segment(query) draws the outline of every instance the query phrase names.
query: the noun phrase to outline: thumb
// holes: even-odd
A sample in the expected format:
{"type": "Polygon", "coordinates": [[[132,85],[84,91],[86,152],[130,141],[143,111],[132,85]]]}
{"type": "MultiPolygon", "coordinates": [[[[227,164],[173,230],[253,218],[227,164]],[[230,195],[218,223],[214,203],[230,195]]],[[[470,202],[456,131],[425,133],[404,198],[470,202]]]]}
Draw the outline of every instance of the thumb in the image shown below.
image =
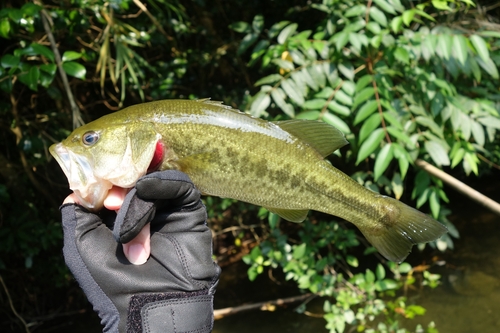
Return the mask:
{"type": "Polygon", "coordinates": [[[150,225],[148,222],[142,229],[130,242],[123,244],[123,251],[126,257],[132,264],[136,265],[140,265],[146,262],[150,255],[150,225]]]}

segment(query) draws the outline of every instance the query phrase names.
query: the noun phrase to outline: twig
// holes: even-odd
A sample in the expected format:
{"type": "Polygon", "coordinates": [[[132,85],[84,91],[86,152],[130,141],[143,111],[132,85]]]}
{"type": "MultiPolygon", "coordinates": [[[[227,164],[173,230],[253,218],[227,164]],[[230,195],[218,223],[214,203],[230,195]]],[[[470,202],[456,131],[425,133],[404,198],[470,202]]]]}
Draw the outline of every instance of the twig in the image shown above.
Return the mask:
{"type": "Polygon", "coordinates": [[[133,0],[134,3],[149,17],[152,22],[157,28],[165,37],[168,41],[173,41],[173,38],[166,33],[166,32],[156,18],[149,12],[147,8],[143,3],[138,0],[133,0]]]}
{"type": "MultiPolygon", "coordinates": [[[[69,102],[71,107],[73,122],[73,129],[74,129],[84,124],[84,121],[82,120],[80,111],[76,103],[70,87],[68,79],[65,71],[62,66],[62,60],[54,37],[51,31],[51,27],[49,23],[50,15],[43,8],[41,11],[42,15],[41,15],[44,28],[50,43],[56,62],[57,67],[65,89],[67,96],[69,102]]],[[[41,1],[36,1],[36,4],[43,5],[41,1]]]]}
{"type": "Polygon", "coordinates": [[[6,294],[9,302],[10,307],[15,316],[21,321],[24,326],[26,332],[29,333],[30,333],[30,331],[28,325],[24,319],[17,313],[13,304],[12,299],[10,295],[2,277],[0,275],[0,283],[1,283],[6,294]]]}
{"type": "Polygon", "coordinates": [[[466,196],[484,206],[500,216],[500,204],[479,192],[455,178],[430,164],[422,160],[418,159],[415,162],[416,165],[433,176],[438,178],[466,196]]]}
{"type": "Polygon", "coordinates": [[[233,307],[221,309],[214,310],[214,319],[217,320],[225,317],[231,315],[246,311],[255,310],[259,309],[263,311],[267,311],[274,306],[281,306],[287,304],[299,302],[308,300],[308,299],[316,297],[316,295],[310,293],[307,294],[285,298],[270,301],[260,302],[233,307]]]}

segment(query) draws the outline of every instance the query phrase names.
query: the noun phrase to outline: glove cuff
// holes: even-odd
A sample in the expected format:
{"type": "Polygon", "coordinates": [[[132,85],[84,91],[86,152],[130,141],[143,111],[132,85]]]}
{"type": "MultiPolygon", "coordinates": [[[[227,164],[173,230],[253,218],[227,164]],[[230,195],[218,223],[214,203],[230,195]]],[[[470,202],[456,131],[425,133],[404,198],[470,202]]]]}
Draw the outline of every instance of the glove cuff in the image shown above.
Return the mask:
{"type": "Polygon", "coordinates": [[[127,323],[127,333],[161,333],[168,332],[211,333],[213,326],[213,295],[208,293],[208,289],[195,292],[161,293],[135,295],[130,299],[127,323]]]}

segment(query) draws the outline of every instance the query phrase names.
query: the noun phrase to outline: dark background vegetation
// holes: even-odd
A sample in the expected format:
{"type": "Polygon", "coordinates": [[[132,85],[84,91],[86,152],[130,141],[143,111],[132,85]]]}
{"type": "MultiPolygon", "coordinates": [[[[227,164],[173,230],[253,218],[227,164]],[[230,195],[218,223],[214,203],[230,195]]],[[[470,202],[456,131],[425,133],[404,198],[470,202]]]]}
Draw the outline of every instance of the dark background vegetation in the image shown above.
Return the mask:
{"type": "MultiPolygon", "coordinates": [[[[322,2],[297,0],[253,1],[154,0],[142,2],[148,9],[148,13],[139,7],[140,2],[131,0],[97,1],[76,0],[35,2],[4,0],[0,12],[0,276],[0,326],[7,331],[49,331],[53,321],[90,307],[64,264],[61,252],[62,237],[58,206],[69,192],[64,175],[47,150],[50,145],[65,138],[75,126],[129,105],[160,99],[209,97],[242,110],[250,110],[265,91],[254,84],[267,75],[279,73],[285,78],[282,65],[272,67],[259,62],[264,48],[272,59],[289,60],[274,38],[266,37],[270,28],[285,20],[298,24],[299,30],[326,31],[329,20],[342,29],[344,23],[330,19],[337,13],[314,8],[322,2]],[[268,38],[271,42],[259,49],[256,41],[268,38]],[[63,58],[60,70],[53,45],[63,58]],[[260,24],[257,16],[265,19],[264,28],[255,29],[260,24]],[[44,20],[56,41],[52,45],[44,20]],[[254,26],[255,37],[250,28],[242,26],[241,21],[254,26]],[[66,86],[60,72],[65,73],[70,85],[66,86]]],[[[269,249],[285,239],[275,216],[252,206],[216,198],[207,198],[206,202],[215,239],[216,252],[222,266],[237,261],[254,249],[246,261],[251,267],[249,274],[252,279],[266,268],[284,267],[284,263],[269,255],[269,249]]],[[[434,17],[434,21],[416,20],[403,28],[416,32],[427,24],[431,27],[444,26],[467,37],[483,31],[494,32],[483,36],[494,66],[500,65],[500,3],[496,1],[476,1],[473,7],[466,1],[443,1],[451,10],[441,8],[432,1],[408,1],[400,1],[407,10],[424,4],[422,11],[434,17]]],[[[449,157],[454,165],[444,163],[440,166],[458,178],[469,182],[468,177],[490,177],[498,167],[500,139],[494,128],[483,146],[477,146],[477,137],[465,137],[447,121],[436,120],[436,125],[444,129],[447,142],[460,141],[465,151],[461,157],[449,157]]],[[[468,63],[457,69],[458,75],[443,74],[442,78],[452,86],[455,95],[488,102],[493,116],[498,118],[499,105],[498,76],[493,69],[468,63]],[[483,73],[478,80],[477,71],[483,73]]],[[[373,145],[372,153],[357,164],[356,157],[362,144],[355,139],[364,123],[355,121],[355,111],[342,119],[352,130],[351,145],[332,161],[348,174],[357,173],[362,182],[368,179],[380,190],[395,194],[392,172],[401,172],[393,162],[387,171],[386,184],[373,178],[372,171],[384,144],[373,145]]],[[[290,235],[294,259],[299,260],[307,253],[299,244],[312,244],[321,233],[326,234],[325,216],[316,213],[305,226],[288,225],[286,233],[290,235]]],[[[345,247],[337,250],[346,271],[363,272],[363,249],[358,248],[348,253],[346,249],[362,242],[350,226],[335,231],[345,247]]],[[[439,200],[411,193],[419,176],[418,169],[412,165],[407,177],[400,183],[406,187],[402,200],[420,200],[423,211],[437,210],[441,221],[445,218],[445,195],[439,200]]],[[[438,61],[424,61],[416,56],[409,67],[441,75],[435,68],[450,69],[438,61]]],[[[327,9],[366,4],[377,6],[381,1],[323,1],[327,9]]],[[[291,117],[274,100],[264,105],[268,112],[260,117],[291,117]]],[[[383,55],[391,46],[366,46],[368,54],[352,61],[354,68],[378,52],[383,55]]],[[[335,49],[336,38],[325,38],[332,46],[329,61],[351,61],[347,54],[335,49]]],[[[408,159],[422,158],[435,163],[437,158],[423,147],[408,159]]],[[[381,281],[385,277],[372,257],[367,263],[381,281]]],[[[420,176],[440,193],[444,184],[427,176],[420,176]]],[[[298,270],[290,277],[303,289],[313,291],[309,284],[300,286],[298,270]]],[[[297,112],[311,110],[291,98],[291,103],[297,112]]],[[[481,56],[472,45],[468,38],[469,58],[481,56]]],[[[401,54],[395,51],[387,54],[396,65],[401,54]]],[[[442,247],[450,249],[454,242],[449,238],[442,247]]],[[[291,42],[286,51],[301,50],[291,42]]],[[[353,76],[350,81],[357,83],[362,71],[353,76]]],[[[313,99],[313,92],[308,91],[305,101],[313,99]]],[[[324,312],[335,314],[335,310],[326,306],[324,312]]],[[[388,271],[399,272],[395,267],[386,266],[388,271]]],[[[435,246],[426,253],[438,253],[435,246]]],[[[402,32],[387,31],[401,37],[402,32]]],[[[414,45],[410,35],[408,45],[414,45]]]]}

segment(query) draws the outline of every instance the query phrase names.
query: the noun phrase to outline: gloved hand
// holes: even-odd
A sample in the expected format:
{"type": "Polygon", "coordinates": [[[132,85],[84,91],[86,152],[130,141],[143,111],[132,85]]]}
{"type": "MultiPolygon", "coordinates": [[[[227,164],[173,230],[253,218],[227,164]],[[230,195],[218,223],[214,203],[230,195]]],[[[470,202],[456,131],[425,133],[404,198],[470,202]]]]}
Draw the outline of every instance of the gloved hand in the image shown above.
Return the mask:
{"type": "Polygon", "coordinates": [[[149,174],[141,178],[128,194],[114,221],[113,231],[107,226],[99,214],[92,213],[77,204],[65,204],[61,206],[64,235],[64,252],[65,261],[100,317],[105,332],[162,332],[181,332],[204,333],[211,332],[213,324],[213,297],[221,270],[212,260],[212,235],[206,224],[206,210],[200,199],[200,194],[186,175],[177,171],[163,171],[149,174]],[[120,242],[125,243],[134,238],[146,223],[151,223],[151,256],[144,265],[132,265],[125,257],[120,242]]]}

